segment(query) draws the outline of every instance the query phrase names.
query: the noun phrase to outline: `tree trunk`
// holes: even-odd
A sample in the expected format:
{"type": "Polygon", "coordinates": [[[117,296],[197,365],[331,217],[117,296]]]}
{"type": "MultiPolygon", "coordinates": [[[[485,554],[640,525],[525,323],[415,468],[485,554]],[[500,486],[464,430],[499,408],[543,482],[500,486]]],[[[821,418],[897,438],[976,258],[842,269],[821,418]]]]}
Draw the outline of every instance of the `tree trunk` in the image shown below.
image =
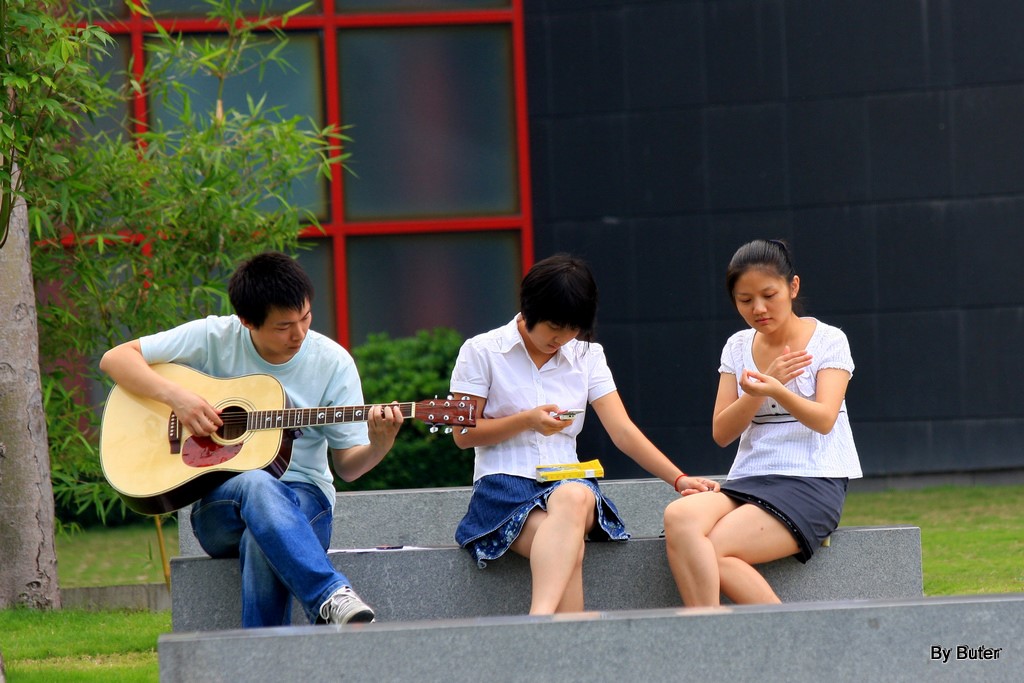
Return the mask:
{"type": "Polygon", "coordinates": [[[0,608],[22,605],[34,608],[60,608],[60,602],[54,534],[54,510],[45,416],[41,393],[38,334],[34,288],[32,281],[27,210],[23,201],[19,200],[12,215],[7,242],[0,251],[0,608]]]}

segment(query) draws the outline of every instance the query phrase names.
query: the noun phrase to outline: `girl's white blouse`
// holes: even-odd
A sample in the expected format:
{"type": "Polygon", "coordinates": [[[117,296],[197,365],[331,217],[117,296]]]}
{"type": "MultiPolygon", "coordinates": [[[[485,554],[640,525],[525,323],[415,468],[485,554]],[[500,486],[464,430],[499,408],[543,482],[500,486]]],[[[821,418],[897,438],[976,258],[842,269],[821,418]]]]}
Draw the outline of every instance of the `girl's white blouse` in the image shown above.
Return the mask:
{"type": "MultiPolygon", "coordinates": [[[[740,436],[738,451],[728,475],[729,479],[773,474],[791,476],[860,478],[862,473],[844,399],[834,427],[828,434],[820,434],[800,423],[771,398],[766,398],[751,423],[740,436]]],[[[812,357],[812,364],[801,375],[787,384],[787,388],[807,399],[814,400],[816,395],[816,379],[818,371],[829,368],[845,370],[852,376],[854,365],[847,338],[840,329],[815,320],[816,328],[806,348],[812,357]]],[[[746,329],[731,336],[723,348],[719,373],[733,375],[736,381],[738,396],[744,393],[739,384],[743,369],[757,370],[751,351],[756,330],[746,329]]]]}

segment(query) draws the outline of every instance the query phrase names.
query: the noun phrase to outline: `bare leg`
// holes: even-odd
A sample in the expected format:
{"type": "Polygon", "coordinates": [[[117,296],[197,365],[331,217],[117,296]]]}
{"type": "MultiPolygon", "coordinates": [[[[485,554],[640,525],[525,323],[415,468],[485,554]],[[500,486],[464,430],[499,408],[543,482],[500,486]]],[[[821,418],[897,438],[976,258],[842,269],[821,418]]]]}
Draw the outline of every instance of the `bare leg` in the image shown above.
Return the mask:
{"type": "Polygon", "coordinates": [[[559,613],[582,612],[584,608],[583,579],[582,568],[585,544],[581,544],[580,549],[579,558],[574,568],[574,570],[567,584],[561,600],[555,611],[559,613]]]}
{"type": "Polygon", "coordinates": [[[594,525],[596,503],[593,493],[585,486],[570,483],[559,486],[548,499],[547,512],[537,509],[530,513],[520,535],[510,548],[515,552],[530,559],[532,582],[531,614],[548,614],[565,611],[579,611],[583,610],[582,566],[585,533],[594,525]]]}
{"type": "Polygon", "coordinates": [[[736,604],[766,604],[779,603],[780,599],[768,583],[753,565],[767,562],[795,554],[799,549],[798,544],[786,526],[776,517],[758,506],[747,504],[741,506],[721,520],[710,533],[709,537],[717,552],[722,593],[736,604]]]}
{"type": "Polygon", "coordinates": [[[777,604],[782,602],[777,595],[761,574],[750,564],[734,557],[729,557],[720,559],[721,590],[734,604],[777,604]]]}
{"type": "Polygon", "coordinates": [[[719,493],[703,493],[677,499],[667,507],[664,514],[667,556],[677,587],[686,606],[716,606],[720,604],[720,573],[717,552],[708,536],[719,520],[737,508],[738,504],[726,495],[719,493]]]}

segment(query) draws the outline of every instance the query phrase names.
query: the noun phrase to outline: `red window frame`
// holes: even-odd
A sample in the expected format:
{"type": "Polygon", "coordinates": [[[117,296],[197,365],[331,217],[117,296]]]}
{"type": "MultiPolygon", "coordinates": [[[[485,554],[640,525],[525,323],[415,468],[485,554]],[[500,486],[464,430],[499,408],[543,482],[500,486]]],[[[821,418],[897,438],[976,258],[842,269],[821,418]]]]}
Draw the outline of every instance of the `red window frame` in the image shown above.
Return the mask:
{"type": "MultiPolygon", "coordinates": [[[[335,0],[322,0],[322,10],[316,13],[297,15],[288,21],[287,30],[318,31],[323,38],[323,92],[326,104],[326,124],[341,126],[337,31],[345,28],[447,26],[482,24],[504,24],[510,26],[512,37],[512,80],[520,212],[503,216],[420,219],[407,221],[367,221],[349,222],[343,214],[344,173],[334,173],[329,187],[330,215],[322,224],[323,232],[311,231],[303,235],[331,240],[334,265],[335,312],[337,342],[349,346],[349,320],[346,240],[349,236],[478,231],[517,231],[520,237],[521,267],[524,274],[533,262],[532,198],[531,194],[526,86],[523,0],[511,0],[510,7],[493,9],[444,10],[383,13],[342,13],[335,10],[335,0]]],[[[130,36],[130,51],[134,58],[135,78],[141,79],[144,59],[144,37],[153,32],[154,20],[133,12],[126,19],[99,24],[112,35],[130,36]]],[[[223,26],[206,18],[180,18],[160,22],[164,27],[177,32],[217,32],[223,26]]],[[[143,132],[148,120],[147,104],[144,93],[134,95],[132,104],[137,132],[143,132]]]]}

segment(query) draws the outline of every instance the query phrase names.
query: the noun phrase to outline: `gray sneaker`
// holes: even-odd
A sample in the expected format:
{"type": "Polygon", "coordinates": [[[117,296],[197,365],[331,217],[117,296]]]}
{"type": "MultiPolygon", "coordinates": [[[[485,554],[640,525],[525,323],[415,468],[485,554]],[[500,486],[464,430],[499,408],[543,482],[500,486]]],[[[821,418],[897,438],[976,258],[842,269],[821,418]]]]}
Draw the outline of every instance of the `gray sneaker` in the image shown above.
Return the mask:
{"type": "Polygon", "coordinates": [[[341,625],[348,623],[373,623],[375,615],[372,609],[362,601],[350,587],[343,587],[331,595],[329,599],[322,604],[319,611],[320,617],[328,623],[341,625]]]}

